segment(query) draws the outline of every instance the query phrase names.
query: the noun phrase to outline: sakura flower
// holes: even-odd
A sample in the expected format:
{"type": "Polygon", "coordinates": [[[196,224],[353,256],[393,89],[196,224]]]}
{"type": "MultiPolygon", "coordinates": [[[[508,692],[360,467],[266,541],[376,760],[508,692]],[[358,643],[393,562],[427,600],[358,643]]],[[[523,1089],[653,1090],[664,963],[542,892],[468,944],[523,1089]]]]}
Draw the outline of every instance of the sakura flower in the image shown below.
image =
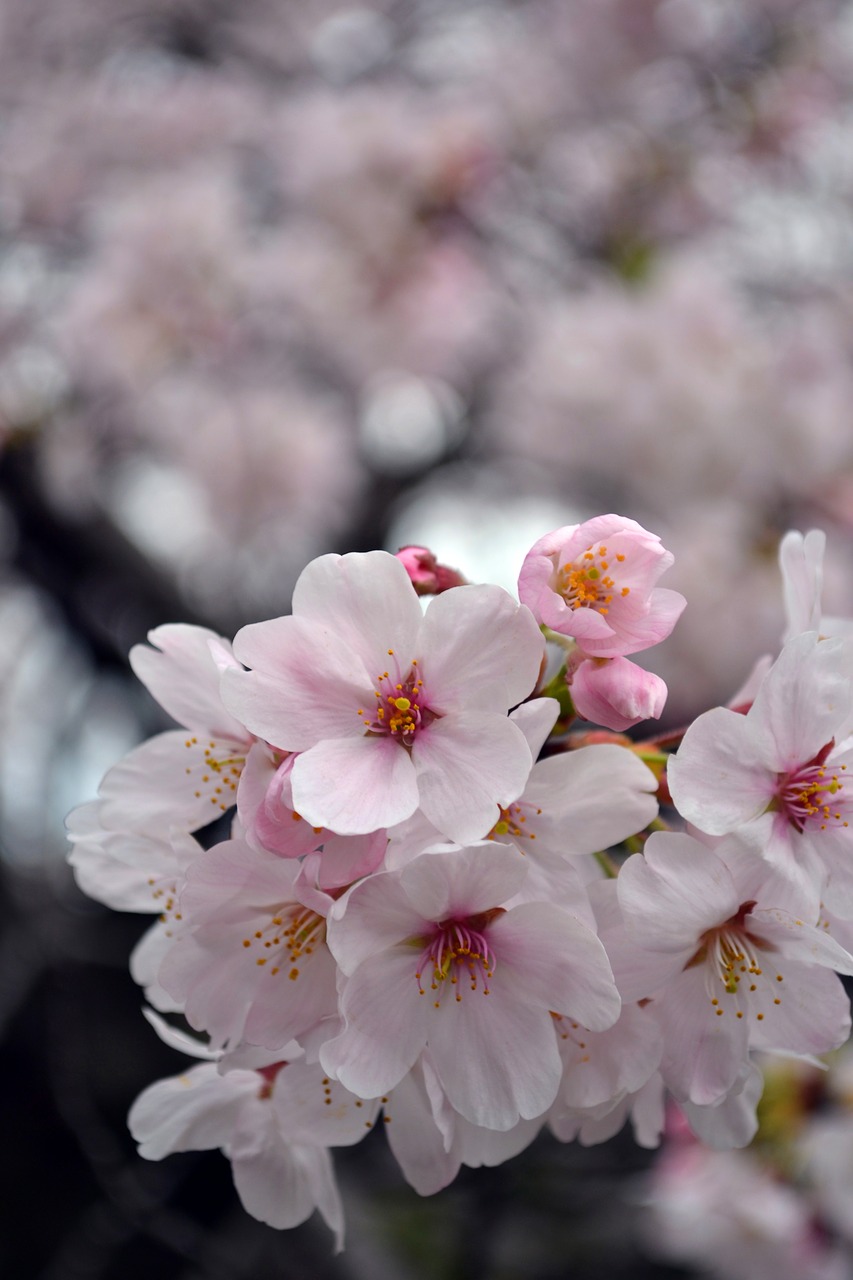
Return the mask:
{"type": "Polygon", "coordinates": [[[222,694],[230,710],[254,732],[282,750],[299,752],[291,773],[293,807],[310,823],[343,834],[363,834],[399,823],[420,809],[444,835],[461,842],[481,838],[492,824],[495,806],[509,804],[521,793],[532,763],[526,742],[505,713],[529,694],[538,675],[544,644],[531,614],[497,586],[457,587],[432,599],[425,616],[404,567],[392,555],[379,552],[321,557],[306,568],[293,591],[293,615],[246,627],[236,636],[235,652],[251,671],[225,671],[222,694]]]}
{"type": "Polygon", "coordinates": [[[185,927],[159,967],[162,986],[184,1005],[189,1025],[209,1033],[213,1047],[235,1046],[242,1038],[274,1050],[292,1038],[299,1038],[337,1011],[334,962],[325,943],[326,921],[314,905],[306,906],[294,892],[300,864],[249,848],[242,840],[233,839],[212,848],[190,868],[180,901],[185,927]]]}
{"type": "Polygon", "coordinates": [[[178,1076],[156,1082],[142,1093],[129,1112],[129,1125],[143,1158],[157,1160],[176,1151],[221,1148],[231,1161],[235,1186],[246,1210],[261,1221],[282,1229],[300,1224],[317,1209],[334,1233],[337,1252],[343,1247],[343,1212],[328,1148],[358,1143],[367,1133],[375,1120],[376,1105],[362,1102],[324,1075],[320,1067],[299,1061],[271,1063],[258,1069],[233,1069],[222,1075],[214,1062],[203,1063],[178,1076]]]}
{"type": "Polygon", "coordinates": [[[346,979],[341,990],[342,1033],[321,1049],[320,1058],[327,1070],[363,1097],[386,1093],[401,1081],[424,1050],[428,1048],[438,1081],[452,1107],[471,1123],[503,1131],[540,1115],[553,1103],[563,1072],[551,1010],[567,1013],[592,1029],[603,1030],[616,1020],[620,1005],[604,950],[593,931],[559,906],[544,902],[505,906],[519,891],[527,873],[515,850],[483,844],[465,849],[426,854],[399,871],[376,874],[356,886],[329,920],[329,943],[346,979]]]}
{"type": "Polygon", "coordinates": [[[612,514],[555,530],[537,541],[524,560],[518,583],[519,599],[530,608],[537,620],[554,631],[575,638],[583,652],[592,657],[616,657],[634,653],[658,643],[669,635],[687,602],[679,593],[654,586],[661,575],[673,562],[673,556],[661,546],[660,539],[632,520],[612,514]]]}
{"type": "Polygon", "coordinates": [[[132,648],[130,659],[135,672],[163,708],[186,729],[161,733],[137,747],[107,773],[100,787],[104,820],[112,826],[164,833],[175,825],[194,830],[203,826],[235,804],[237,785],[253,736],[225,709],[219,691],[221,671],[236,664],[227,641],[204,628],[179,624],[158,627],[148,634],[154,649],[139,645],[132,648]]]}
{"type": "Polygon", "coordinates": [[[624,951],[615,946],[610,951],[623,999],[653,996],[665,1038],[661,1073],[677,1098],[704,1105],[717,1103],[732,1090],[753,1049],[804,1054],[824,1053],[842,1043],[850,1031],[849,1005],[839,978],[828,969],[853,974],[853,959],[833,938],[791,912],[793,893],[789,882],[734,838],[713,851],[687,835],[654,832],[641,855],[632,855],[621,869],[616,886],[625,928],[624,951]]]}
{"type": "Polygon", "coordinates": [[[732,1280],[847,1280],[850,1273],[842,1256],[828,1242],[814,1221],[810,1203],[766,1168],[749,1152],[709,1151],[691,1141],[668,1151],[655,1170],[647,1203],[649,1214],[648,1246],[657,1255],[679,1263],[694,1264],[713,1275],[732,1280]]]}
{"type": "Polygon", "coordinates": [[[700,716],[690,727],[667,770],[670,791],[680,813],[701,831],[718,836],[741,829],[760,845],[764,856],[799,887],[803,913],[815,914],[826,876],[832,876],[832,899],[828,904],[843,915],[853,915],[853,790],[845,777],[853,761],[853,744],[847,743],[853,709],[853,646],[839,637],[819,641],[815,632],[808,632],[790,639],[764,679],[747,714],[716,707],[700,716]]]}

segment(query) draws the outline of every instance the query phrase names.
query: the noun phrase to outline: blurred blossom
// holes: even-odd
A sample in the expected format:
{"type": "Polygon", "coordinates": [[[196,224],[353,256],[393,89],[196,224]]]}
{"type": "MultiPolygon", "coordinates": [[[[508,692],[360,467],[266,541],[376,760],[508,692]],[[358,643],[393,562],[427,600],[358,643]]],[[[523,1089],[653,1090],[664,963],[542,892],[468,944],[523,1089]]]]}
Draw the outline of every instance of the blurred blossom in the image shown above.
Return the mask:
{"type": "Polygon", "coordinates": [[[425,471],[459,443],[464,433],[461,419],[463,410],[460,397],[446,384],[398,376],[389,375],[380,379],[368,390],[360,425],[360,442],[365,457],[381,472],[406,474],[425,471]]]}

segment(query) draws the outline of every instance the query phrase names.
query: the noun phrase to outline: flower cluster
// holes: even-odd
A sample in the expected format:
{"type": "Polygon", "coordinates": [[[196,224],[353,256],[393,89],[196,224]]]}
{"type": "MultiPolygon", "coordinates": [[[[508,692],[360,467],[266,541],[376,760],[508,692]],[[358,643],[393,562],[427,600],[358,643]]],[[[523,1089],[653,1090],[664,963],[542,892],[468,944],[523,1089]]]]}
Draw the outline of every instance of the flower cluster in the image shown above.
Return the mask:
{"type": "Polygon", "coordinates": [[[130,654],[134,671],[179,726],[139,746],[105,775],[98,799],[71,814],[72,864],[84,890],[114,907],[158,914],[131,960],[159,1035],[203,1063],[142,1093],[129,1117],[143,1157],[212,1146],[226,1152],[245,1208],[276,1227],[296,1225],[318,1209],[342,1246],[344,1221],[329,1151],[359,1141],[380,1120],[406,1179],[422,1195],[440,1190],[465,1166],[494,1165],[521,1151],[546,1126],[561,1141],[602,1142],[630,1118],[641,1145],[659,1142],[667,1090],[696,1134],[717,1148],[749,1142],[762,1083],[754,1052],[815,1056],[843,1044],[851,1024],[839,973],[853,973],[848,766],[853,758],[853,646],[843,636],[821,637],[818,535],[788,535],[783,558],[791,633],[775,663],[761,663],[731,709],[709,710],[685,732],[632,742],[622,731],[663,711],[665,686],[628,658],[668,637],[686,602],[656,582],[673,560],[658,538],[627,517],[607,515],[548,533],[530,550],[519,577],[519,602],[498,586],[466,584],[422,548],[318,558],[298,578],[290,615],[243,627],[232,644],[199,626],[163,625],[130,654]]]}

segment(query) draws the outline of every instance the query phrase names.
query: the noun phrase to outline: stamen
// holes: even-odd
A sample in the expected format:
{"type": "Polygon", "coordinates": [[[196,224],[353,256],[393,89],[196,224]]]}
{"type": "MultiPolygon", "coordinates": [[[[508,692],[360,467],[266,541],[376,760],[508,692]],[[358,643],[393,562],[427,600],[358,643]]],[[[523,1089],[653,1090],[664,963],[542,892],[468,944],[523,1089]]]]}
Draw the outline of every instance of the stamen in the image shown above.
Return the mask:
{"type": "Polygon", "coordinates": [[[431,990],[438,993],[433,1002],[435,1009],[440,1007],[443,984],[449,979],[456,1003],[462,1003],[460,979],[467,977],[470,991],[490,995],[490,982],[496,967],[496,958],[488,942],[484,931],[490,922],[504,911],[500,907],[461,921],[450,920],[436,926],[436,932],[427,942],[421,955],[415,976],[420,995],[426,994],[421,978],[429,977],[431,990]]]}

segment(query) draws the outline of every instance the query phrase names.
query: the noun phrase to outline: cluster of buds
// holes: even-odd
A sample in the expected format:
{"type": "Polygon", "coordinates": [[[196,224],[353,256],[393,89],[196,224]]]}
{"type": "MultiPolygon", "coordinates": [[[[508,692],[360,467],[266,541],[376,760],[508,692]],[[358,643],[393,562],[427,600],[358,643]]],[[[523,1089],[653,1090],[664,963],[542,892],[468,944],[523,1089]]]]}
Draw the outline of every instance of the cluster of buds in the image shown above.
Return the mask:
{"type": "Polygon", "coordinates": [[[329,1152],[382,1125],[405,1178],[421,1195],[439,1191],[465,1166],[494,1165],[521,1151],[546,1126],[560,1141],[602,1142],[630,1119],[639,1144],[657,1145],[669,1095],[699,1138],[721,1149],[750,1141],[762,1079],[752,1054],[821,1055],[845,1042],[851,1024],[839,973],[853,973],[853,843],[846,771],[853,758],[853,647],[820,617],[821,535],[787,535],[782,556],[791,632],[776,662],[762,662],[733,704],[706,712],[686,732],[632,742],[623,730],[663,710],[664,684],[628,659],[668,636],[686,602],[656,583],[673,559],[656,537],[631,520],[610,514],[547,534],[525,557],[517,600],[496,585],[468,585],[421,548],[317,558],[298,578],[291,615],[244,627],[232,643],[200,627],[163,625],[130,653],[134,671],[180,727],[143,743],[105,775],[98,799],[71,814],[72,866],[84,891],[115,908],[157,913],[130,962],[160,1036],[200,1063],[145,1090],[130,1112],[130,1127],[148,1159],[185,1149],[222,1148],[247,1211],[276,1227],[296,1226],[318,1209],[342,1248],[344,1218],[329,1152]],[[599,729],[578,733],[579,716],[599,729]]]}

